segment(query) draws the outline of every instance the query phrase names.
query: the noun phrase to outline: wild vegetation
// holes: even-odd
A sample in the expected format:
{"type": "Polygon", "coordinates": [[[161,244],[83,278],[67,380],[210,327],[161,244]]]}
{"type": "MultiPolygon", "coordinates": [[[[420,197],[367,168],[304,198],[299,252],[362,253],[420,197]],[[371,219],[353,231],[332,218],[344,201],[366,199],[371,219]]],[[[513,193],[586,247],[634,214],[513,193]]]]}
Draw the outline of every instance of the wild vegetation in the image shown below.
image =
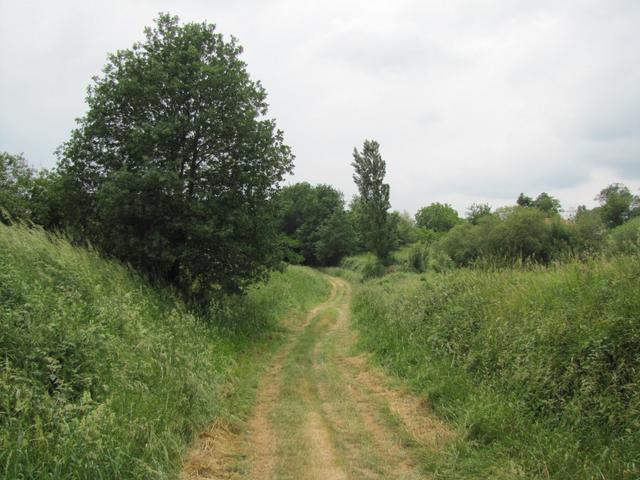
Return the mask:
{"type": "Polygon", "coordinates": [[[495,478],[494,469],[501,464],[505,478],[634,478],[640,474],[640,407],[638,391],[640,366],[640,289],[640,257],[637,250],[632,256],[573,261],[548,267],[531,265],[520,269],[460,269],[423,275],[399,272],[359,286],[352,307],[364,348],[375,352],[382,363],[429,398],[429,404],[444,417],[452,421],[462,433],[461,440],[436,460],[433,467],[444,478],[495,478]]]}
{"type": "MultiPolygon", "coordinates": [[[[234,39],[227,40],[209,23],[180,24],[178,18],[163,14],[156,21],[155,27],[145,29],[145,41],[110,55],[101,76],[95,76],[87,96],[88,111],[58,151],[58,165],[51,181],[48,203],[55,209],[55,218],[33,218],[48,228],[63,229],[76,242],[90,242],[106,254],[125,261],[146,274],[175,286],[190,303],[205,309],[213,291],[238,292],[262,278],[280,263],[279,240],[272,200],[285,174],[291,172],[293,157],[274,121],[267,118],[266,93],[260,83],[251,79],[240,56],[242,49],[234,39]]],[[[32,196],[23,185],[11,197],[32,196]]],[[[26,211],[19,203],[12,213],[23,216],[26,211]]],[[[26,171],[15,179],[27,178],[26,171]]]]}
{"type": "Polygon", "coordinates": [[[327,283],[318,273],[298,266],[273,275],[267,284],[251,289],[246,296],[233,298],[203,317],[191,313],[172,289],[154,287],[129,268],[100,257],[97,253],[70,245],[65,239],[48,235],[41,230],[0,225],[0,397],[0,476],[4,478],[105,478],[172,478],[180,464],[180,457],[193,435],[216,417],[247,416],[252,396],[251,386],[265,361],[279,317],[303,310],[327,296],[327,283]]]}
{"type": "Polygon", "coordinates": [[[286,248],[285,259],[291,263],[301,263],[317,266],[337,265],[342,258],[354,251],[356,242],[356,233],[344,207],[343,193],[328,185],[311,186],[309,183],[303,182],[283,187],[277,195],[279,224],[286,248]]]}
{"type": "Polygon", "coordinates": [[[267,118],[266,91],[249,76],[236,39],[226,40],[209,22],[181,24],[176,16],[160,15],[141,43],[110,55],[103,71],[88,88],[88,111],[59,151],[56,169],[35,171],[22,155],[0,152],[0,468],[6,478],[170,478],[176,475],[186,443],[210,420],[247,418],[257,376],[279,339],[280,319],[292,312],[303,312],[330,292],[322,274],[296,264],[318,267],[335,266],[355,284],[353,311],[363,347],[419,394],[426,395],[433,410],[458,428],[445,448],[427,452],[383,396],[359,377],[371,374],[353,355],[347,319],[349,284],[331,278],[333,297],[301,326],[289,356],[276,362],[286,402],[272,407],[283,435],[281,458],[299,458],[297,472],[284,462],[278,472],[304,476],[322,467],[323,457],[300,458],[299,444],[313,444],[302,430],[310,415],[330,419],[328,389],[340,395],[334,411],[335,429],[320,428],[322,437],[345,449],[357,444],[365,447],[336,453],[327,464],[343,474],[391,476],[394,464],[413,475],[428,472],[436,478],[640,478],[640,283],[640,198],[619,182],[604,187],[595,198],[600,206],[564,215],[560,201],[544,191],[534,198],[521,192],[514,204],[495,209],[483,203],[472,203],[463,219],[449,203],[433,202],[412,214],[390,211],[390,185],[385,183],[386,165],[376,140],[367,140],[351,157],[358,194],[346,206],[343,194],[331,185],[299,183],[281,187],[295,159],[274,121],[267,118]],[[372,405],[365,396],[380,396],[372,405]]]}

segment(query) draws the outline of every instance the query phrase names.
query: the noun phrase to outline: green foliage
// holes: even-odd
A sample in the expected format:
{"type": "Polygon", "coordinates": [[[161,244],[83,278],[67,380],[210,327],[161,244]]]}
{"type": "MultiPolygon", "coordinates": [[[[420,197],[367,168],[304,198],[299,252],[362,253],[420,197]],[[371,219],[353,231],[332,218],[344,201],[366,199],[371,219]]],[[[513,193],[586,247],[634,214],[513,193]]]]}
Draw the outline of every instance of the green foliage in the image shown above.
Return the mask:
{"type": "Polygon", "coordinates": [[[430,246],[427,251],[427,269],[439,273],[445,272],[450,270],[454,268],[455,264],[453,260],[444,252],[439,248],[435,248],[434,246],[430,246]]]}
{"type": "Polygon", "coordinates": [[[40,225],[48,229],[55,229],[61,226],[61,208],[60,199],[63,187],[60,181],[60,177],[54,172],[42,169],[38,171],[30,167],[22,155],[11,155],[0,151],[0,222],[9,223],[14,220],[40,225]]]}
{"type": "Polygon", "coordinates": [[[523,193],[520,194],[516,202],[519,207],[531,207],[539,209],[548,216],[553,216],[558,214],[562,210],[559,200],[545,192],[541,192],[535,200],[523,193]]]}
{"type": "Polygon", "coordinates": [[[468,266],[482,262],[494,265],[507,265],[532,261],[546,264],[553,260],[560,260],[565,257],[579,253],[589,253],[600,244],[602,232],[591,217],[581,216],[579,224],[565,221],[557,215],[550,217],[543,211],[534,207],[505,207],[492,214],[484,215],[474,224],[469,223],[457,225],[439,240],[438,246],[459,266],[468,266]]]}
{"type": "Polygon", "coordinates": [[[0,152],[0,222],[8,223],[14,219],[26,219],[30,218],[30,207],[29,203],[31,184],[34,173],[22,155],[14,155],[4,152],[0,152]]]}
{"type": "Polygon", "coordinates": [[[386,267],[373,253],[365,253],[363,254],[357,255],[344,258],[341,264],[342,268],[356,273],[362,281],[383,276],[386,272],[386,267]]]}
{"type": "Polygon", "coordinates": [[[30,221],[37,225],[41,226],[48,230],[61,230],[63,223],[63,209],[64,185],[63,180],[56,171],[43,170],[39,170],[32,179],[30,189],[29,205],[30,207],[30,221]]]}
{"type": "Polygon", "coordinates": [[[543,192],[532,202],[532,206],[544,212],[549,216],[557,215],[562,209],[559,200],[551,196],[545,192],[543,192]]]}
{"type": "Polygon", "coordinates": [[[518,206],[525,207],[532,207],[533,205],[533,199],[521,192],[517,199],[516,203],[518,206]]]}
{"type": "Polygon", "coordinates": [[[420,241],[410,245],[406,246],[394,252],[395,265],[388,269],[391,272],[400,271],[404,271],[420,273],[428,271],[443,272],[452,269],[455,265],[451,258],[439,247],[420,241]]]}
{"type": "Polygon", "coordinates": [[[412,244],[421,239],[422,232],[420,232],[414,220],[409,213],[405,212],[401,213],[394,210],[389,216],[393,218],[392,222],[396,224],[395,232],[396,242],[398,246],[402,246],[412,244]]]}
{"type": "Polygon", "coordinates": [[[347,214],[342,210],[338,210],[331,215],[325,222],[321,224],[316,234],[315,253],[319,265],[338,265],[343,257],[353,252],[355,247],[355,232],[347,214]]]}
{"type": "Polygon", "coordinates": [[[457,225],[450,230],[441,240],[439,246],[458,266],[466,266],[470,265],[486,251],[488,241],[488,237],[483,237],[483,234],[489,234],[491,231],[483,227],[496,224],[496,221],[486,221],[482,223],[482,227],[467,223],[457,225]]]}
{"type": "Polygon", "coordinates": [[[381,277],[385,274],[386,268],[384,265],[379,259],[374,257],[370,259],[362,266],[361,273],[363,280],[368,280],[381,277]]]}
{"type": "Polygon", "coordinates": [[[291,170],[292,156],[273,120],[266,119],[266,94],[259,82],[252,81],[240,56],[242,49],[233,38],[227,42],[209,23],[188,23],[180,26],[177,16],[160,15],[154,28],[145,29],[146,41],[111,55],[101,77],[96,76],[87,96],[88,111],[60,151],[60,171],[64,178],[63,201],[66,224],[75,235],[130,263],[140,270],[176,285],[186,297],[203,304],[212,285],[226,292],[238,291],[262,277],[279,262],[278,238],[272,199],[283,176],[291,170]]]}
{"type": "Polygon", "coordinates": [[[428,206],[419,209],[415,216],[416,224],[420,227],[428,229],[437,232],[446,232],[462,221],[459,217],[457,211],[448,204],[433,203],[428,206]]]}
{"type": "Polygon", "coordinates": [[[573,222],[576,240],[576,250],[578,253],[595,254],[602,250],[606,237],[606,227],[598,210],[588,210],[584,207],[579,207],[573,222]]]}
{"type": "Polygon", "coordinates": [[[355,171],[353,178],[359,190],[360,196],[360,211],[357,217],[360,234],[368,249],[376,254],[382,262],[388,261],[390,253],[393,248],[395,239],[393,233],[395,229],[395,225],[388,215],[389,204],[389,185],[383,182],[386,171],[386,165],[379,152],[379,143],[372,140],[365,140],[363,145],[362,154],[354,147],[352,167],[353,165],[355,171]]]}
{"type": "Polygon", "coordinates": [[[318,273],[298,267],[273,275],[267,284],[252,287],[247,295],[226,297],[207,318],[197,318],[170,290],[153,288],[138,275],[117,263],[104,260],[94,252],[74,247],[61,238],[48,236],[41,229],[0,226],[0,438],[0,478],[175,478],[185,446],[197,432],[219,415],[248,415],[251,388],[240,398],[235,394],[261,368],[263,355],[252,362],[243,363],[253,347],[265,348],[278,318],[293,310],[302,311],[328,294],[327,282],[318,273]]]}
{"type": "Polygon", "coordinates": [[[603,220],[608,227],[611,228],[621,225],[632,216],[633,208],[638,206],[638,198],[633,196],[627,187],[619,183],[615,183],[608,186],[602,190],[595,199],[601,204],[599,210],[603,220]]]}
{"type": "Polygon", "coordinates": [[[311,186],[309,183],[303,182],[282,188],[278,195],[277,200],[280,229],[287,238],[288,250],[286,254],[287,259],[300,259],[300,262],[312,265],[338,265],[343,256],[353,253],[356,241],[354,229],[344,209],[344,201],[341,192],[328,185],[311,186]]]}
{"type": "Polygon", "coordinates": [[[424,272],[426,270],[428,262],[428,252],[426,246],[419,242],[411,246],[408,252],[407,259],[407,264],[410,269],[415,272],[420,273],[424,272]]]}
{"type": "Polygon", "coordinates": [[[606,249],[609,254],[617,255],[620,254],[638,254],[640,251],[640,218],[635,218],[613,229],[610,234],[608,244],[606,249]]]}
{"type": "Polygon", "coordinates": [[[636,478],[640,473],[638,454],[640,447],[640,337],[638,281],[640,277],[640,257],[636,255],[612,259],[571,262],[557,267],[491,271],[459,270],[437,275],[393,274],[357,287],[353,302],[353,311],[363,345],[416,389],[426,394],[433,408],[457,424],[462,438],[431,460],[443,478],[636,478]]]}
{"type": "Polygon", "coordinates": [[[491,214],[491,207],[487,204],[481,204],[473,203],[468,209],[466,218],[468,222],[474,225],[478,224],[481,218],[491,214]]]}
{"type": "Polygon", "coordinates": [[[528,259],[543,261],[549,261],[548,250],[545,248],[549,241],[550,234],[546,222],[544,213],[534,208],[517,208],[509,213],[490,236],[490,247],[497,256],[505,256],[509,258],[528,259]]]}

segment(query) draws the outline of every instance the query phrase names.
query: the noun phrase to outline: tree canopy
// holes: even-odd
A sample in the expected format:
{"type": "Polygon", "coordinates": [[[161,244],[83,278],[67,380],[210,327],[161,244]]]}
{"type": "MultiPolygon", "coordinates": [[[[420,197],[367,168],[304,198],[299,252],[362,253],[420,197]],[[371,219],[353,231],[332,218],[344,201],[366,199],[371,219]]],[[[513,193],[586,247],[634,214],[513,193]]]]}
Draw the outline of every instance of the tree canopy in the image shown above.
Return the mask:
{"type": "Polygon", "coordinates": [[[30,208],[29,201],[31,180],[32,182],[33,172],[22,155],[13,155],[6,152],[0,152],[0,221],[9,222],[14,219],[24,219],[30,216],[29,213],[30,208]]]}
{"type": "Polygon", "coordinates": [[[436,202],[420,209],[415,215],[416,223],[419,227],[426,228],[438,232],[446,232],[452,228],[457,224],[461,222],[457,211],[448,204],[443,204],[436,202]]]}
{"type": "Polygon", "coordinates": [[[481,218],[491,214],[491,208],[488,204],[484,203],[483,204],[473,203],[467,210],[466,218],[468,222],[474,225],[478,224],[481,218]]]}
{"type": "Polygon", "coordinates": [[[359,190],[361,211],[358,215],[360,234],[368,249],[372,251],[383,261],[387,260],[393,247],[394,241],[393,231],[395,227],[389,219],[388,212],[390,207],[389,198],[390,189],[388,184],[384,183],[384,179],[386,172],[386,164],[379,152],[379,143],[373,140],[365,140],[361,152],[354,148],[352,165],[354,169],[353,179],[359,190]]]}
{"type": "Polygon", "coordinates": [[[272,198],[285,174],[291,171],[293,157],[274,121],[267,118],[266,93],[260,83],[251,79],[241,58],[242,49],[234,38],[227,40],[209,23],[179,23],[179,18],[165,14],[158,18],[154,27],[145,29],[145,40],[109,56],[102,76],[96,77],[87,94],[88,111],[59,152],[61,173],[65,180],[65,222],[76,235],[90,240],[108,253],[119,257],[151,275],[172,282],[190,297],[201,298],[212,285],[225,291],[240,291],[249,283],[260,278],[278,262],[278,238],[272,198]]]}
{"type": "Polygon", "coordinates": [[[557,215],[562,210],[561,205],[559,200],[545,192],[542,192],[534,199],[520,192],[516,202],[519,207],[532,207],[542,211],[549,216],[557,215]]]}
{"type": "Polygon", "coordinates": [[[621,225],[631,218],[634,207],[637,207],[638,202],[638,198],[633,196],[629,189],[625,185],[618,183],[614,183],[602,189],[595,199],[600,203],[600,212],[602,219],[608,227],[615,227],[621,225]]]}
{"type": "Polygon", "coordinates": [[[548,215],[553,215],[557,214],[562,210],[560,202],[558,199],[546,193],[547,192],[543,192],[533,201],[532,206],[544,212],[548,215]]]}
{"type": "Polygon", "coordinates": [[[288,261],[305,263],[311,265],[336,265],[344,255],[352,253],[355,243],[355,233],[344,209],[344,201],[342,193],[330,186],[322,184],[313,186],[306,182],[302,182],[282,188],[278,195],[278,207],[281,230],[286,237],[288,249],[286,253],[288,261]]]}

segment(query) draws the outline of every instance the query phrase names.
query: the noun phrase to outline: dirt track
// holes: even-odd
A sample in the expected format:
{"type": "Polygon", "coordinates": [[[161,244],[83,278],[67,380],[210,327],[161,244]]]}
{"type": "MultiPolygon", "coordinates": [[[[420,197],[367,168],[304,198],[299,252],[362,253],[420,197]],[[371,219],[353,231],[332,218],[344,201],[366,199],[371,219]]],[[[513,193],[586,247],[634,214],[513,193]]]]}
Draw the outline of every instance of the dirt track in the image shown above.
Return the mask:
{"type": "Polygon", "coordinates": [[[223,425],[215,424],[201,435],[186,458],[181,478],[186,479],[336,479],[411,479],[430,478],[421,465],[421,458],[440,447],[453,436],[451,431],[431,415],[422,400],[396,387],[379,369],[372,367],[365,355],[354,355],[355,334],[349,323],[350,287],[345,280],[328,276],[332,289],[328,300],[311,310],[299,324],[293,327],[289,340],[275,356],[271,366],[260,381],[253,415],[244,429],[233,431],[223,425]]]}

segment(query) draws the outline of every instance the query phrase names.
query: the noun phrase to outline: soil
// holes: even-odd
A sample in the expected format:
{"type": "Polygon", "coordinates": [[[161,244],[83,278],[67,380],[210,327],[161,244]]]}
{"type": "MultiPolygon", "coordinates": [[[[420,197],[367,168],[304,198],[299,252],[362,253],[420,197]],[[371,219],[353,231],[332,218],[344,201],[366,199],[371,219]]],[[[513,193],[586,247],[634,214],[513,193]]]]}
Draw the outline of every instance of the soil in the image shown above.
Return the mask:
{"type": "Polygon", "coordinates": [[[426,479],[431,477],[420,464],[423,456],[442,448],[454,438],[453,432],[429,411],[426,400],[401,388],[364,354],[356,354],[357,335],[350,325],[349,313],[351,294],[350,284],[340,278],[327,277],[332,287],[329,298],[313,309],[293,328],[287,342],[273,358],[271,364],[259,383],[253,415],[245,424],[235,428],[220,422],[214,424],[196,440],[186,457],[181,475],[182,480],[244,478],[258,480],[281,478],[342,480],[351,479],[426,479]],[[313,348],[307,353],[310,367],[306,369],[303,361],[293,357],[304,335],[312,335],[313,348]],[[289,404],[298,406],[304,414],[284,422],[278,417],[289,404]],[[295,454],[291,454],[292,439],[299,439],[299,443],[294,443],[295,454]]]}

